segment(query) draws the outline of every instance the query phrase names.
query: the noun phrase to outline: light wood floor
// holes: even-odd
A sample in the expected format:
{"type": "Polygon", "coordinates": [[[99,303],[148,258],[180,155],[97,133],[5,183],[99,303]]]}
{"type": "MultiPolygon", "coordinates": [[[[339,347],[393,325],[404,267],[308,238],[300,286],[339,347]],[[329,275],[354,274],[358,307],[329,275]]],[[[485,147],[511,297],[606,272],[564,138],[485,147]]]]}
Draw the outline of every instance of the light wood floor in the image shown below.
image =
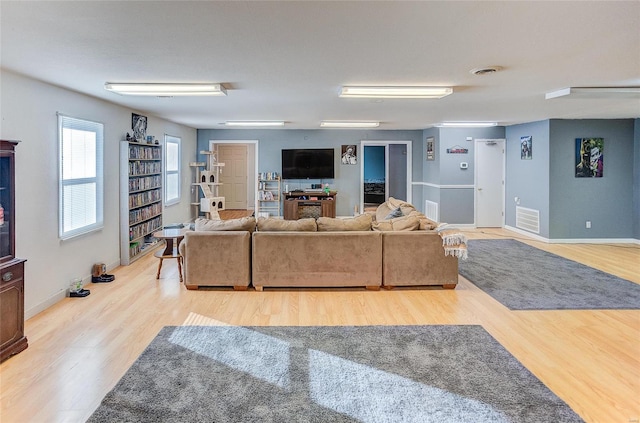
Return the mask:
{"type": "MultiPolygon", "coordinates": [[[[404,289],[369,291],[363,289],[325,290],[296,289],[235,292],[229,289],[188,291],[179,282],[175,260],[165,260],[160,280],[156,280],[157,259],[150,255],[129,266],[115,269],[115,282],[89,285],[92,294],[85,298],[68,298],[25,322],[30,348],[0,364],[0,419],[1,423],[26,422],[78,422],[86,419],[163,326],[190,324],[273,325],[379,325],[480,324],[532,372],[588,422],[637,422],[640,417],[640,310],[564,311],[510,311],[461,276],[456,290],[426,289],[404,289]]],[[[529,244],[640,283],[640,247],[632,245],[549,245],[534,241],[524,241],[529,244]]],[[[466,232],[470,238],[522,237],[504,230],[475,230],[466,232]]]]}

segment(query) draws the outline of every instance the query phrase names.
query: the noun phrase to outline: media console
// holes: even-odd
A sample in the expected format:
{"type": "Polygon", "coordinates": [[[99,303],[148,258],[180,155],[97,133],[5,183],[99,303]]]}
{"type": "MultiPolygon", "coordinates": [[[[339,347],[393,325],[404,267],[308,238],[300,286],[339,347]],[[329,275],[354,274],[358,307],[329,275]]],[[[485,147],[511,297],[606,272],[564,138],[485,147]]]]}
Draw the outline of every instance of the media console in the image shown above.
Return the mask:
{"type": "Polygon", "coordinates": [[[330,191],[329,193],[309,191],[300,191],[298,192],[283,192],[283,208],[285,220],[296,220],[302,218],[315,217],[336,217],[336,199],[337,191],[330,191]]]}

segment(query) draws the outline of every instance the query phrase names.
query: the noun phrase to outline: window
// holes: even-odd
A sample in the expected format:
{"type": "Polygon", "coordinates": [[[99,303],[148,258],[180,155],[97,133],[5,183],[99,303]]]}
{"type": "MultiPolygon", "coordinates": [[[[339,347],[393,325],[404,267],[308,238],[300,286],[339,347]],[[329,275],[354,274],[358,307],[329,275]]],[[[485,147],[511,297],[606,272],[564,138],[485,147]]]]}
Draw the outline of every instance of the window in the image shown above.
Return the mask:
{"type": "Polygon", "coordinates": [[[60,239],[66,239],[103,228],[103,124],[74,118],[58,114],[59,162],[59,235],[60,239]]]}
{"type": "Polygon", "coordinates": [[[181,175],[180,164],[181,138],[168,135],[165,135],[165,173],[164,177],[165,197],[165,205],[177,204],[180,200],[181,193],[180,186],[181,175]]]}

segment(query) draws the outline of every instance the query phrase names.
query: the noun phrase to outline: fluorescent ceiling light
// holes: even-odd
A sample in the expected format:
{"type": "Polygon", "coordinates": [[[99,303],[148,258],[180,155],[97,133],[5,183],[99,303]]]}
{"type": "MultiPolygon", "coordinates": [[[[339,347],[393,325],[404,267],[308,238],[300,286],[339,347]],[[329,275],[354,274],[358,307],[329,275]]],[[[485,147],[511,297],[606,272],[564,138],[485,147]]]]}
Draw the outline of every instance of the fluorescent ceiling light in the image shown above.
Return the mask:
{"type": "Polygon", "coordinates": [[[434,126],[438,127],[490,127],[497,126],[498,122],[443,122],[434,126]]]}
{"type": "Polygon", "coordinates": [[[545,94],[545,99],[551,99],[561,97],[563,96],[578,95],[588,96],[600,98],[611,98],[629,96],[635,97],[640,95],[640,87],[570,87],[551,92],[545,94]]]}
{"type": "Polygon", "coordinates": [[[245,127],[267,127],[280,126],[284,126],[285,122],[283,121],[227,121],[223,124],[226,126],[245,127]]]}
{"type": "Polygon", "coordinates": [[[226,96],[226,90],[221,84],[213,83],[105,83],[105,89],[114,92],[124,95],[149,96],[226,96]]]}
{"type": "Polygon", "coordinates": [[[340,97],[355,98],[417,98],[438,99],[453,93],[453,88],[449,87],[406,86],[344,86],[341,90],[340,97]]]}
{"type": "Polygon", "coordinates": [[[375,121],[322,121],[320,126],[326,128],[374,128],[379,126],[379,122],[375,121]]]}

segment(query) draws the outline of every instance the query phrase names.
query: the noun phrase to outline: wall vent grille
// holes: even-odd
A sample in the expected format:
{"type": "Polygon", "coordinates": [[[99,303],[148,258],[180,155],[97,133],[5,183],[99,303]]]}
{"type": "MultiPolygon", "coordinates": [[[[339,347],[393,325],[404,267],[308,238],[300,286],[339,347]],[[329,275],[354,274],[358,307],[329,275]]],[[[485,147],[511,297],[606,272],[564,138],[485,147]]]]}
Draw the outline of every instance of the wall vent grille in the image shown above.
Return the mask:
{"type": "Polygon", "coordinates": [[[429,219],[434,220],[432,221],[438,222],[439,217],[438,214],[439,212],[438,207],[438,203],[427,200],[425,202],[425,216],[429,219]]]}
{"type": "Polygon", "coordinates": [[[524,230],[539,234],[539,210],[532,209],[516,206],[516,227],[524,230]]]}

